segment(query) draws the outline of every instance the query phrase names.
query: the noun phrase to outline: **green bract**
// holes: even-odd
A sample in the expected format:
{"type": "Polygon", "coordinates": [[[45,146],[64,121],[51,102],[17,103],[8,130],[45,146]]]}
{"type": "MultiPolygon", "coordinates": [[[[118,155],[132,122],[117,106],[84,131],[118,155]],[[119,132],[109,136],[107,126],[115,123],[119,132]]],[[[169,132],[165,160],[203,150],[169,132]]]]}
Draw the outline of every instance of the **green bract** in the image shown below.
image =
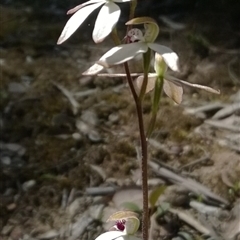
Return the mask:
{"type": "Polygon", "coordinates": [[[102,42],[112,31],[118,21],[121,11],[118,5],[113,2],[119,3],[132,1],[130,0],[91,0],[79,5],[72,9],[67,12],[67,14],[74,14],[68,21],[65,26],[58,40],[57,44],[60,44],[67,40],[78,28],[93,11],[102,5],[103,5],[97,17],[94,28],[92,36],[95,43],[102,42]]]}

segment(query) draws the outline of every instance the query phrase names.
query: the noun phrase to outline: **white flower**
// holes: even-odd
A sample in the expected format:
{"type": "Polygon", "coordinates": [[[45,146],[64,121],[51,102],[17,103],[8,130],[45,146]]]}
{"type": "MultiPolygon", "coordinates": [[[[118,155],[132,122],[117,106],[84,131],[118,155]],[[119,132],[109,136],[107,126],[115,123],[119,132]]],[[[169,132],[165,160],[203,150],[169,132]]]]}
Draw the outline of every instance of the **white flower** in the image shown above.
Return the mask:
{"type": "MultiPolygon", "coordinates": [[[[175,77],[174,77],[167,73],[167,66],[163,57],[157,53],[155,55],[155,63],[154,65],[155,73],[150,73],[148,76],[148,81],[147,85],[146,92],[147,93],[153,90],[155,86],[155,83],[158,77],[162,77],[163,81],[163,89],[167,96],[172,99],[175,103],[179,104],[182,102],[183,88],[182,86],[184,85],[200,89],[213,93],[217,94],[221,93],[219,91],[209,87],[197,84],[193,84],[179,79],[175,77]]],[[[135,81],[135,86],[137,91],[140,91],[144,77],[143,76],[139,76],[135,81]]]]}
{"type": "Polygon", "coordinates": [[[127,37],[132,43],[127,44],[123,44],[113,48],[106,53],[101,57],[97,63],[107,68],[116,65],[123,63],[132,59],[137,55],[141,53],[146,53],[149,48],[158,53],[162,56],[167,65],[174,71],[179,71],[178,62],[178,57],[176,53],[169,48],[165,46],[154,43],[155,40],[159,32],[158,26],[154,20],[150,18],[137,18],[130,21],[125,24],[129,25],[131,24],[135,25],[140,24],[144,24],[145,32],[144,37],[139,29],[133,29],[128,33],[127,37]]]}
{"type": "Polygon", "coordinates": [[[118,231],[108,231],[110,232],[106,232],[97,237],[95,240],[141,240],[141,239],[136,237],[132,235],[129,235],[124,232],[118,231]]]}
{"type": "Polygon", "coordinates": [[[107,220],[110,221],[116,221],[116,223],[113,227],[113,231],[106,232],[97,237],[95,240],[141,240],[143,239],[134,236],[138,229],[140,224],[139,220],[136,216],[136,214],[130,211],[119,211],[110,216],[111,217],[107,220]]]}
{"type": "Polygon", "coordinates": [[[95,43],[101,42],[110,34],[112,30],[115,26],[119,18],[121,11],[118,5],[113,2],[119,3],[131,1],[132,0],[90,0],[79,5],[72,9],[67,12],[67,14],[73,14],[73,16],[69,19],[64,28],[58,40],[57,44],[60,44],[67,40],[80,26],[85,20],[94,10],[103,5],[97,17],[94,28],[92,36],[95,43]]]}

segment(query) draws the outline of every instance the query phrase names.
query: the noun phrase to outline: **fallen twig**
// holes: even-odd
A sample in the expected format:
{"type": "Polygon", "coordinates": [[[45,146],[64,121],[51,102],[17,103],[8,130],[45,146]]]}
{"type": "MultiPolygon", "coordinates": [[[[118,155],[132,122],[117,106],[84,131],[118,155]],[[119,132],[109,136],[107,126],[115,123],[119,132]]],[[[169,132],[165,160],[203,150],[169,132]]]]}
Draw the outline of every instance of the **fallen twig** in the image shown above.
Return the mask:
{"type": "Polygon", "coordinates": [[[59,84],[54,81],[51,81],[52,84],[58,88],[69,101],[70,102],[72,106],[73,113],[75,116],[78,112],[78,110],[80,106],[78,102],[77,102],[73,96],[73,94],[68,90],[66,88],[59,84]]]}
{"type": "Polygon", "coordinates": [[[207,201],[208,199],[209,198],[217,202],[221,203],[225,205],[229,205],[228,201],[210,191],[208,188],[197,182],[189,178],[185,178],[180,175],[173,172],[165,168],[161,167],[156,163],[152,161],[147,162],[149,165],[158,176],[166,179],[171,182],[182,186],[194,193],[198,196],[200,196],[205,200],[207,201]]]}
{"type": "Polygon", "coordinates": [[[172,213],[177,215],[181,220],[185,222],[190,226],[194,228],[198,231],[203,234],[210,235],[211,233],[210,231],[199,222],[190,214],[185,212],[186,211],[181,211],[176,209],[170,208],[168,211],[172,213]]]}
{"type": "Polygon", "coordinates": [[[209,155],[205,155],[207,156],[204,156],[189,163],[184,165],[181,167],[180,166],[180,170],[187,169],[191,168],[199,164],[202,164],[208,162],[210,159],[209,155]]]}
{"type": "Polygon", "coordinates": [[[96,195],[105,195],[114,194],[116,192],[117,188],[118,187],[89,187],[91,188],[87,188],[85,189],[87,194],[95,196],[96,195]]]}

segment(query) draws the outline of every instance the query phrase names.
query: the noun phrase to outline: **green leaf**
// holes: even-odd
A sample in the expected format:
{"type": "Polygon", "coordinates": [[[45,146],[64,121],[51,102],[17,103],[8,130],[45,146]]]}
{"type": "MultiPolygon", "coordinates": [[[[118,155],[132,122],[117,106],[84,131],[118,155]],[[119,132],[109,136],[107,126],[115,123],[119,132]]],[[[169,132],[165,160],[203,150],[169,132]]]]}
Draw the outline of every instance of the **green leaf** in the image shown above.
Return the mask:
{"type": "Polygon", "coordinates": [[[160,203],[162,204],[158,206],[156,216],[159,217],[163,216],[169,209],[170,208],[170,204],[166,202],[162,202],[164,203],[160,203]]]}
{"type": "Polygon", "coordinates": [[[178,232],[178,235],[184,239],[185,240],[195,240],[193,238],[189,233],[185,232],[178,232]]]}
{"type": "Polygon", "coordinates": [[[141,210],[138,205],[132,202],[125,202],[121,204],[122,207],[128,210],[135,212],[140,212],[141,210]]]}
{"type": "Polygon", "coordinates": [[[156,189],[152,191],[149,197],[149,201],[152,208],[154,207],[157,201],[160,196],[161,195],[162,195],[166,188],[166,186],[162,185],[164,186],[161,186],[156,189]]]}

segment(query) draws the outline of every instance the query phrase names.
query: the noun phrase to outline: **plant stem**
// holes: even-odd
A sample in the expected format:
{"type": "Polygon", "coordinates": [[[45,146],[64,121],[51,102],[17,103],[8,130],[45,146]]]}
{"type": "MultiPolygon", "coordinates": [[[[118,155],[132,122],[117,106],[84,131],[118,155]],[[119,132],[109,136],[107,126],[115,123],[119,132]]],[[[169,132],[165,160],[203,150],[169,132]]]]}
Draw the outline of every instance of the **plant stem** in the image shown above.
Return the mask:
{"type": "Polygon", "coordinates": [[[138,120],[139,130],[140,134],[141,150],[142,155],[141,158],[142,178],[143,203],[142,232],[143,240],[148,240],[149,217],[148,200],[148,171],[147,158],[148,156],[147,141],[144,128],[143,114],[142,107],[142,102],[138,96],[135,90],[132,79],[130,71],[127,63],[124,63],[124,67],[126,72],[127,78],[128,83],[133,96],[136,108],[138,120]]]}
{"type": "MultiPolygon", "coordinates": [[[[136,92],[133,83],[133,81],[129,68],[127,61],[124,65],[128,83],[132,94],[134,99],[137,115],[140,135],[141,149],[142,156],[141,157],[142,182],[143,202],[143,206],[142,227],[142,236],[143,240],[148,240],[149,218],[148,197],[148,163],[147,165],[148,158],[148,154],[147,141],[145,133],[143,117],[142,104],[143,97],[141,98],[138,96],[136,92]]],[[[112,37],[115,44],[117,45],[121,44],[121,42],[118,36],[116,27],[114,28],[112,33],[112,37]]],[[[134,2],[131,7],[130,15],[130,19],[134,17],[135,8],[138,0],[134,0],[134,2]]],[[[147,56],[146,60],[149,60],[151,52],[147,54],[147,56]]],[[[149,72],[147,71],[143,71],[147,73],[149,72]]],[[[145,77],[148,78],[147,74],[145,77]]]]}

